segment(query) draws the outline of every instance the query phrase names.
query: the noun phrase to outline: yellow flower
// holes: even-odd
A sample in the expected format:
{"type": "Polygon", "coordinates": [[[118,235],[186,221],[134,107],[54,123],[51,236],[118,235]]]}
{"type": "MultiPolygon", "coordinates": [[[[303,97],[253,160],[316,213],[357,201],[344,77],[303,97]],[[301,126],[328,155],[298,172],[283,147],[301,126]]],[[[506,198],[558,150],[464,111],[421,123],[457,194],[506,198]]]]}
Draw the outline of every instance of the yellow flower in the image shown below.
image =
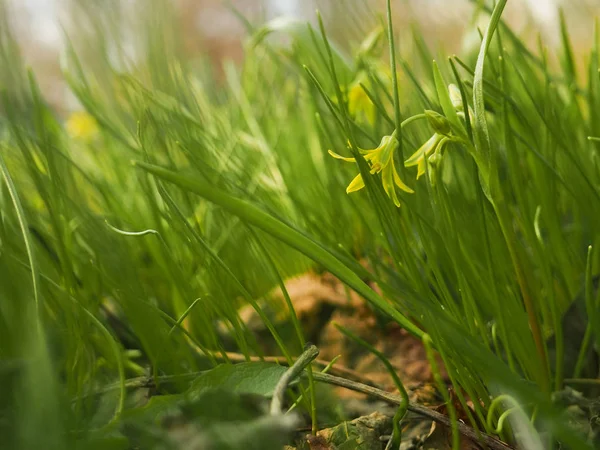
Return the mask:
{"type": "MultiPolygon", "coordinates": [[[[381,173],[382,177],[382,184],[386,193],[393,201],[396,206],[400,207],[400,202],[397,195],[395,186],[408,193],[414,193],[414,191],[403,182],[395,168],[394,163],[394,153],[398,146],[398,142],[394,135],[383,137],[379,146],[374,149],[358,149],[360,153],[369,164],[371,174],[381,173]]],[[[345,191],[348,193],[355,192],[365,187],[364,181],[360,173],[350,183],[345,191]]],[[[356,162],[356,158],[346,157],[342,156],[329,150],[329,154],[335,158],[350,162],[356,162]]]]}
{"type": "Polygon", "coordinates": [[[418,167],[417,179],[426,172],[426,158],[434,152],[442,140],[446,137],[438,133],[434,133],[434,135],[426,142],[412,155],[404,162],[405,167],[411,167],[417,165],[418,167]]]}
{"type": "Polygon", "coordinates": [[[95,119],[88,113],[83,111],[72,113],[66,123],[66,128],[67,132],[71,138],[85,141],[89,141],[97,135],[99,131],[98,125],[95,119]]]}
{"type": "Polygon", "coordinates": [[[375,115],[376,111],[374,105],[364,89],[361,85],[362,81],[363,80],[359,79],[350,86],[348,94],[348,109],[351,116],[356,118],[360,117],[364,117],[369,123],[373,124],[375,121],[375,115]]]}

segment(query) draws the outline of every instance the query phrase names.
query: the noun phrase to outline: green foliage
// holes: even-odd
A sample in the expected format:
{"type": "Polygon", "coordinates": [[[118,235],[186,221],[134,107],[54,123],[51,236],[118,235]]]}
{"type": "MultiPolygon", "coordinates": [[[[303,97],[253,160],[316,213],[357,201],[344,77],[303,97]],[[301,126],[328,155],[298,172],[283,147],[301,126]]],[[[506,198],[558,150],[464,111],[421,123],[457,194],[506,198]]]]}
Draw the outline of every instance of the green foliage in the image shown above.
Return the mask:
{"type": "MultiPolygon", "coordinates": [[[[24,69],[4,3],[0,4],[0,346],[0,433],[7,448],[184,448],[209,441],[214,448],[280,448],[294,422],[290,416],[268,416],[263,405],[286,369],[264,363],[218,364],[232,351],[260,357],[265,350],[237,313],[247,302],[255,308],[289,364],[305,342],[287,292],[283,290],[295,327],[294,342],[286,342],[260,306],[271,290],[289,277],[309,269],[333,273],[387,318],[420,337],[426,332],[431,354],[438,352],[472,427],[517,443],[559,441],[571,448],[588,448],[584,437],[565,421],[564,406],[552,402],[552,391],[562,391],[567,377],[597,376],[598,368],[587,351],[600,341],[599,296],[593,281],[599,272],[600,170],[599,158],[600,100],[598,35],[582,69],[562,17],[560,64],[555,63],[542,45],[534,52],[500,20],[506,1],[479,7],[491,15],[475,65],[471,54],[450,59],[431,53],[419,32],[400,36],[412,45],[395,46],[390,13],[386,24],[391,69],[382,62],[383,28],[357,40],[352,56],[329,41],[327,22],[318,16],[319,28],[280,19],[253,30],[241,69],[226,63],[221,79],[207,61],[186,58],[168,1],[127,13],[119,2],[74,1],[64,75],[85,111],[64,120],[47,104],[33,74],[24,69]],[[580,291],[589,319],[582,328],[576,364],[569,364],[571,335],[568,311],[580,291]],[[141,376],[154,381],[150,401],[139,394],[148,386],[130,384],[141,376]],[[357,169],[365,189],[345,189],[357,169]],[[136,33],[134,43],[124,39],[124,23],[136,33]],[[514,417],[531,419],[532,426],[519,426],[514,417]],[[134,44],[135,59],[125,52],[126,44],[134,44]],[[327,153],[357,164],[343,165],[327,153]],[[186,376],[203,371],[191,384],[186,376]]],[[[302,381],[291,393],[315,424],[319,404],[311,380],[309,396],[302,381]]]]}
{"type": "MultiPolygon", "coordinates": [[[[131,446],[165,448],[178,448],[203,444],[216,448],[223,449],[244,447],[246,440],[259,440],[269,448],[276,448],[283,443],[296,420],[293,416],[287,417],[267,417],[265,413],[267,408],[266,399],[270,397],[286,368],[275,364],[258,362],[232,365],[224,364],[199,374],[182,393],[155,395],[141,406],[132,405],[119,420],[104,427],[102,433],[92,432],[76,444],[83,449],[89,445],[95,448],[131,448],[131,446]],[[235,432],[235,426],[240,430],[235,432]]],[[[94,422],[99,424],[102,420],[98,415],[103,409],[99,406],[94,422]]],[[[109,391],[100,398],[100,403],[112,396],[109,391]]]]}
{"type": "Polygon", "coordinates": [[[192,399],[201,395],[208,389],[218,387],[223,390],[241,394],[252,394],[267,397],[272,396],[274,388],[287,368],[269,363],[258,363],[242,363],[234,365],[224,364],[218,366],[195,379],[188,391],[188,396],[192,399]]]}

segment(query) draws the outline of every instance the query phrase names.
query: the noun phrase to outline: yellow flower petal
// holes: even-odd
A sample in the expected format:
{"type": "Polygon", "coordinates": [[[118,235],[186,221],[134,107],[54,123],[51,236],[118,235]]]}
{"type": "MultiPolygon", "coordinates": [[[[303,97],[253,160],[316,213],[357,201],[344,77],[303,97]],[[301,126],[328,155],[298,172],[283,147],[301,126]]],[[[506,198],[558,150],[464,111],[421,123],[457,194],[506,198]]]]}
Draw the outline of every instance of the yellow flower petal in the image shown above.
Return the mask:
{"type": "Polygon", "coordinates": [[[405,167],[410,167],[418,164],[420,159],[424,158],[429,153],[434,150],[442,136],[436,133],[427,141],[414,153],[404,162],[405,167]]]}
{"type": "Polygon", "coordinates": [[[355,192],[365,187],[365,184],[361,174],[358,174],[351,182],[348,186],[346,190],[346,193],[350,193],[355,192]]]}
{"type": "Polygon", "coordinates": [[[392,161],[391,165],[394,181],[397,186],[402,190],[408,193],[414,193],[414,190],[412,189],[403,182],[400,177],[394,166],[394,162],[392,161]]]}
{"type": "Polygon", "coordinates": [[[387,165],[382,171],[382,184],[386,193],[392,200],[397,207],[400,207],[400,202],[397,196],[396,190],[394,184],[393,178],[393,174],[394,170],[392,165],[387,165]]]}
{"type": "Polygon", "coordinates": [[[419,177],[423,175],[426,171],[426,161],[424,157],[418,162],[418,168],[417,179],[418,181],[419,177]]]}
{"type": "Polygon", "coordinates": [[[404,166],[407,167],[411,167],[417,165],[423,159],[424,155],[423,151],[420,149],[414,153],[404,162],[404,166]]]}
{"type": "Polygon", "coordinates": [[[364,108],[365,104],[365,97],[368,98],[365,92],[358,82],[351,86],[348,96],[348,109],[351,116],[355,117],[358,112],[364,108]]]}
{"type": "Polygon", "coordinates": [[[331,150],[328,150],[328,153],[333,157],[337,159],[343,160],[349,162],[356,162],[355,158],[351,157],[344,157],[336,153],[331,150]]]}
{"type": "Polygon", "coordinates": [[[348,109],[351,116],[356,118],[360,117],[366,119],[369,123],[373,124],[375,120],[375,107],[365,90],[361,85],[361,80],[360,79],[354,82],[349,91],[348,96],[348,109]]]}

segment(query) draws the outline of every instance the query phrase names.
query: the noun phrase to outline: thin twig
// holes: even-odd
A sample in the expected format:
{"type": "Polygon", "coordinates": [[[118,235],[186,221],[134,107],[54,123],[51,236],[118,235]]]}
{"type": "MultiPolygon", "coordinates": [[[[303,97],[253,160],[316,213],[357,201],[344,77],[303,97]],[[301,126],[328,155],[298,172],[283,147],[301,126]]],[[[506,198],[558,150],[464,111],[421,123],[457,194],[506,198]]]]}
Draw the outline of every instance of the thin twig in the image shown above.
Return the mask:
{"type": "MultiPolygon", "coordinates": [[[[204,371],[173,375],[164,375],[156,377],[144,376],[127,379],[123,384],[126,390],[143,389],[153,389],[160,385],[178,382],[192,381],[206,372],[204,371]]],[[[86,393],[73,399],[73,402],[93,396],[96,396],[105,394],[121,388],[121,382],[118,382],[106,385],[103,388],[86,393]]]]}
{"type": "MultiPolygon", "coordinates": [[[[193,372],[190,373],[174,375],[164,375],[156,377],[156,381],[150,376],[144,376],[127,379],[125,382],[125,388],[130,390],[148,388],[154,388],[160,385],[178,382],[192,381],[204,372],[193,372]]],[[[379,384],[360,373],[337,363],[328,368],[329,373],[352,380],[365,385],[384,390],[385,386],[379,384]]],[[[223,361],[227,358],[230,363],[239,363],[248,362],[248,360],[242,353],[228,352],[224,355],[218,352],[210,353],[216,360],[223,361]]],[[[268,356],[262,357],[254,356],[250,356],[249,362],[269,362],[278,364],[283,366],[288,364],[286,360],[283,356],[268,356]]],[[[105,386],[101,389],[83,395],[82,398],[86,398],[93,395],[100,395],[118,389],[122,385],[118,382],[105,386]]],[[[332,362],[317,358],[312,363],[324,368],[329,366],[332,362]]]]}
{"type": "MultiPolygon", "coordinates": [[[[360,383],[342,378],[317,372],[312,375],[316,381],[339,386],[375,397],[394,405],[398,405],[403,401],[400,395],[394,394],[360,383]]],[[[493,450],[513,450],[509,445],[489,435],[477,431],[461,422],[458,422],[458,429],[461,434],[470,439],[481,442],[489,448],[493,450]]],[[[447,426],[451,426],[450,420],[447,416],[425,407],[412,403],[408,405],[408,410],[431,419],[447,426]]]]}
{"type": "Polygon", "coordinates": [[[305,350],[287,371],[282,375],[277,384],[274,391],[270,409],[270,415],[278,415],[282,414],[282,408],[286,391],[290,383],[302,373],[305,367],[309,365],[317,356],[319,352],[318,348],[314,345],[308,345],[305,350]]]}
{"type": "MultiPolygon", "coordinates": [[[[345,366],[336,363],[329,369],[328,373],[353,380],[379,389],[385,389],[385,386],[372,380],[366,376],[345,366]]],[[[215,352],[211,355],[216,359],[221,361],[224,360],[226,355],[230,362],[247,362],[248,360],[242,353],[226,352],[225,355],[215,352]]],[[[255,356],[250,356],[249,360],[252,362],[260,362],[260,361],[276,363],[282,365],[287,365],[285,358],[281,356],[267,356],[263,357],[255,356]]],[[[313,362],[313,364],[323,367],[330,365],[330,361],[316,358],[313,362]]]]}
{"type": "Polygon", "coordinates": [[[566,384],[583,385],[600,385],[600,378],[566,378],[568,379],[564,379],[564,383],[566,384]]]}

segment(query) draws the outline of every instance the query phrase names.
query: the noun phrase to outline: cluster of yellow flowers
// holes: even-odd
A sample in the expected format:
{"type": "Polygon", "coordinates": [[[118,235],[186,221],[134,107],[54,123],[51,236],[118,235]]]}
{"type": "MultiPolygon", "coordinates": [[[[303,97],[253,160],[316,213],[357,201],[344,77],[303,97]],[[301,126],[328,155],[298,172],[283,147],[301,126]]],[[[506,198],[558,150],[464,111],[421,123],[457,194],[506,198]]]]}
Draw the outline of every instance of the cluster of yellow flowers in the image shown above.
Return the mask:
{"type": "MultiPolygon", "coordinates": [[[[414,193],[414,190],[404,183],[395,167],[394,155],[399,146],[395,131],[390,135],[384,136],[381,140],[379,146],[373,149],[364,149],[358,148],[358,152],[362,155],[369,165],[371,174],[381,173],[382,184],[386,193],[398,208],[401,205],[396,191],[396,187],[407,193],[414,193]]],[[[435,168],[441,160],[442,152],[448,143],[458,139],[453,134],[448,120],[440,114],[434,111],[427,110],[417,118],[427,119],[435,133],[415,152],[403,163],[405,167],[417,166],[417,179],[426,173],[428,165],[435,168]]],[[[451,100],[460,117],[464,118],[464,109],[458,88],[454,84],[448,87],[451,100]]],[[[347,193],[355,192],[365,187],[364,178],[359,173],[350,183],[346,189],[347,193]]],[[[349,105],[350,113],[354,114],[351,106],[356,108],[358,103],[364,109],[364,104],[359,102],[365,101],[358,92],[353,94],[353,87],[349,94],[349,105]]],[[[329,154],[335,158],[350,162],[356,162],[355,157],[345,157],[329,150],[329,154]]],[[[364,96],[370,101],[365,92],[364,96]]],[[[472,114],[470,108],[467,113],[472,114]]],[[[417,117],[406,120],[408,122],[417,117]]]]}
{"type": "MultiPolygon", "coordinates": [[[[397,195],[395,185],[407,193],[413,193],[414,191],[402,181],[394,165],[394,153],[398,147],[398,141],[394,133],[390,136],[384,136],[381,141],[380,145],[374,149],[358,149],[360,153],[369,164],[371,169],[370,174],[382,173],[382,182],[384,189],[387,194],[394,202],[395,206],[400,206],[400,202],[397,195]]],[[[357,191],[365,187],[365,184],[361,174],[358,174],[351,182],[346,191],[348,193],[357,191]]],[[[329,150],[329,154],[335,158],[350,162],[356,162],[355,158],[342,156],[329,150]]]]}

